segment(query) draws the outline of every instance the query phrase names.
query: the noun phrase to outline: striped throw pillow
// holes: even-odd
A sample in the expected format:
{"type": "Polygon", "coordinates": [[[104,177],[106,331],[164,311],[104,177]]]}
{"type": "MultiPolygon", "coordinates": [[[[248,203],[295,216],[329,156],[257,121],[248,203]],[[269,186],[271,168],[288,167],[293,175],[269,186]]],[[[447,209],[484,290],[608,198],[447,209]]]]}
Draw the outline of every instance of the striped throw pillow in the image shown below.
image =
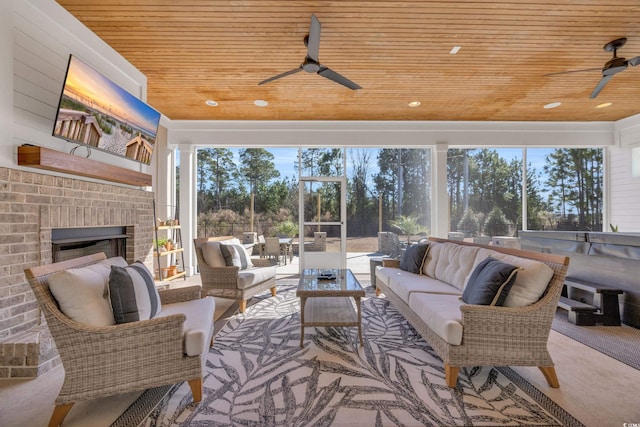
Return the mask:
{"type": "Polygon", "coordinates": [[[111,304],[115,321],[118,324],[150,319],[156,316],[161,310],[161,304],[158,292],[155,286],[152,273],[149,270],[143,263],[138,261],[126,267],[111,266],[111,272],[109,278],[109,288],[111,304]]]}
{"type": "Polygon", "coordinates": [[[225,260],[226,266],[235,266],[242,270],[253,267],[250,257],[250,255],[247,251],[242,245],[226,244],[220,244],[220,250],[225,260]]]}

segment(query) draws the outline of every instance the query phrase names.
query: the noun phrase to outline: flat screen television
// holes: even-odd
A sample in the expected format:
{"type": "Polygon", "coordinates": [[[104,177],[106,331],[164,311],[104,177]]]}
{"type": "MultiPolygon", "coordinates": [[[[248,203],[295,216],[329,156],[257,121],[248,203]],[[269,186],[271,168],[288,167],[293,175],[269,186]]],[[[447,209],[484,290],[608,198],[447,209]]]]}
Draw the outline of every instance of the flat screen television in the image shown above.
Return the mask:
{"type": "Polygon", "coordinates": [[[74,56],[70,55],[64,84],[57,111],[53,132],[53,136],[78,144],[112,153],[145,164],[150,164],[155,144],[161,114],[150,106],[137,98],[109,79],[74,56]]]}

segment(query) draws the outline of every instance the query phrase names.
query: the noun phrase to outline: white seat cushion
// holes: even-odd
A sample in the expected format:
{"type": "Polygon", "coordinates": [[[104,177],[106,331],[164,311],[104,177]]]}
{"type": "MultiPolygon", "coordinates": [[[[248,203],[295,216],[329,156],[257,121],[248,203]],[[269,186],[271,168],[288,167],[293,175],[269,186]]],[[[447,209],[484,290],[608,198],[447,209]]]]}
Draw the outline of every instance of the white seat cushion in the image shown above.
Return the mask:
{"type": "Polygon", "coordinates": [[[246,289],[263,282],[276,276],[276,271],[275,266],[271,266],[267,267],[256,267],[238,271],[237,285],[238,289],[246,289]]]}
{"type": "Polygon", "coordinates": [[[460,296],[463,292],[451,285],[424,275],[419,275],[395,268],[385,267],[381,267],[380,272],[376,271],[376,278],[384,277],[383,283],[390,288],[402,299],[407,303],[411,293],[416,292],[447,294],[460,296]]]}
{"type": "Polygon", "coordinates": [[[215,301],[213,297],[206,297],[204,298],[164,305],[161,313],[156,317],[164,317],[176,314],[184,314],[186,319],[183,325],[184,343],[184,353],[190,356],[195,356],[203,354],[208,350],[211,335],[213,328],[213,319],[215,307],[215,301]]]}
{"type": "Polygon", "coordinates": [[[448,343],[452,345],[460,345],[462,341],[463,329],[460,307],[463,303],[458,295],[431,294],[414,292],[410,296],[409,305],[416,315],[420,317],[424,323],[438,335],[448,343]]]}
{"type": "Polygon", "coordinates": [[[375,270],[376,281],[377,279],[386,285],[388,285],[390,280],[390,277],[395,274],[395,270],[399,270],[399,268],[393,268],[389,267],[377,266],[375,270]]]}

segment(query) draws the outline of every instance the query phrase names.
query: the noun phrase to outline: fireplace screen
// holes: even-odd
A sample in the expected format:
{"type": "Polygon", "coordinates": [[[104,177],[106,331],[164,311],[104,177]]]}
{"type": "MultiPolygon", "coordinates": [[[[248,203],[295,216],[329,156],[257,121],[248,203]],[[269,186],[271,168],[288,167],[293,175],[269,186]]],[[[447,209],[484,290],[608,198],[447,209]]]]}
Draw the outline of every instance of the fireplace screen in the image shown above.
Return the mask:
{"type": "Polygon", "coordinates": [[[104,252],[107,257],[121,256],[126,259],[126,241],[127,237],[125,227],[94,227],[90,228],[74,228],[52,229],[52,258],[53,262],[58,262],[83,256],[104,252]]]}

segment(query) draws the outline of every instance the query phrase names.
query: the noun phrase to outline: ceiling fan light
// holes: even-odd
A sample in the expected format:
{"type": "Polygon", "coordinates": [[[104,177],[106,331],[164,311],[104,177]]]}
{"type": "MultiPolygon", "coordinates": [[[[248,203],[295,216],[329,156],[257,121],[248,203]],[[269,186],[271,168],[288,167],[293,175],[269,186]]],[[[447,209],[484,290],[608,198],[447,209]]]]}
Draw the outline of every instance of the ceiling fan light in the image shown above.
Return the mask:
{"type": "Polygon", "coordinates": [[[554,102],[547,104],[542,107],[545,109],[551,109],[559,107],[561,104],[561,102],[554,102]]]}

